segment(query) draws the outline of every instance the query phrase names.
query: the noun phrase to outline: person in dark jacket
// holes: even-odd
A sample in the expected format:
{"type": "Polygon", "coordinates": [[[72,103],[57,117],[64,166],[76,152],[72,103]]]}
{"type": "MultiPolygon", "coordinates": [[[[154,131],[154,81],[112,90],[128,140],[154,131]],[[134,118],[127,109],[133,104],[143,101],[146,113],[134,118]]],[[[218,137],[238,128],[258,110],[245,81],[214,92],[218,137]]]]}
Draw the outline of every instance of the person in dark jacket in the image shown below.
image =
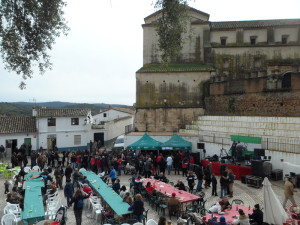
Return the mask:
{"type": "Polygon", "coordinates": [[[202,166],[197,166],[196,169],[196,171],[195,171],[198,181],[197,187],[196,188],[196,192],[202,191],[203,175],[203,171],[202,166]]]}
{"type": "Polygon", "coordinates": [[[35,152],[36,151],[31,151],[31,156],[30,154],[31,160],[31,168],[33,168],[36,164],[37,156],[35,152]]]}
{"type": "Polygon", "coordinates": [[[127,209],[130,211],[134,210],[133,211],[133,213],[134,219],[139,220],[137,221],[142,222],[143,215],[144,209],[144,203],[143,203],[141,194],[137,194],[135,198],[135,200],[132,205],[127,209]]]}
{"type": "Polygon", "coordinates": [[[212,183],[212,196],[218,196],[217,193],[217,180],[214,173],[212,173],[211,181],[212,183]]]}
{"type": "Polygon", "coordinates": [[[220,179],[221,192],[221,196],[219,197],[224,198],[222,197],[227,195],[227,191],[229,182],[229,179],[227,171],[223,172],[223,173],[220,179]]]}
{"type": "Polygon", "coordinates": [[[174,158],[174,162],[175,176],[177,172],[178,175],[180,175],[181,165],[181,157],[179,153],[177,153],[174,158]]]}
{"type": "Polygon", "coordinates": [[[83,195],[80,189],[79,189],[75,192],[74,196],[69,203],[68,207],[70,207],[74,202],[74,212],[76,221],[76,225],[81,225],[82,221],[83,204],[83,200],[89,198],[89,197],[91,193],[90,193],[87,195],[83,195]]]}
{"type": "Polygon", "coordinates": [[[64,188],[64,195],[66,199],[67,197],[67,204],[68,206],[70,202],[72,197],[73,197],[74,191],[74,187],[71,181],[71,179],[68,179],[66,182],[66,184],[64,188]]]}
{"type": "Polygon", "coordinates": [[[179,189],[177,190],[181,190],[186,191],[184,183],[180,180],[178,180],[176,185],[173,186],[179,189]]]}
{"type": "Polygon", "coordinates": [[[166,162],[163,157],[161,157],[159,162],[158,163],[160,169],[160,173],[163,172],[161,173],[165,174],[166,164],[166,162]]]}
{"type": "Polygon", "coordinates": [[[65,170],[65,171],[66,183],[67,181],[67,180],[71,179],[71,176],[73,171],[70,165],[69,164],[65,170]]]}
{"type": "Polygon", "coordinates": [[[187,178],[189,188],[189,192],[191,193],[193,192],[193,188],[195,185],[195,176],[194,176],[192,171],[189,171],[187,178]]]}
{"type": "Polygon", "coordinates": [[[120,179],[116,179],[115,183],[112,185],[112,189],[118,194],[120,193],[120,179]]]}
{"type": "Polygon", "coordinates": [[[258,225],[263,225],[263,213],[260,209],[260,205],[258,204],[256,204],[253,209],[253,213],[251,214],[249,214],[249,218],[251,223],[256,223],[258,225]]]}

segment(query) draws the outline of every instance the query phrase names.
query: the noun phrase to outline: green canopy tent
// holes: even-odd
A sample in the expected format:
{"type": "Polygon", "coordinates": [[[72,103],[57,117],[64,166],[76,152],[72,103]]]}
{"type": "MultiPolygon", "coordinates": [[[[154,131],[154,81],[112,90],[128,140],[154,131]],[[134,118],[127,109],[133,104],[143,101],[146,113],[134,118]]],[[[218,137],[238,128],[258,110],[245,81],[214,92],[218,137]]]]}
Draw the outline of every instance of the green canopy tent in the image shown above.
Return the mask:
{"type": "Polygon", "coordinates": [[[146,133],[145,133],[142,138],[139,139],[139,140],[128,146],[127,147],[128,150],[160,150],[161,148],[160,149],[161,142],[157,141],[152,138],[146,133]]]}
{"type": "Polygon", "coordinates": [[[174,134],[171,139],[161,144],[161,149],[164,150],[191,150],[192,144],[192,143],[185,140],[176,134],[174,134]]]}

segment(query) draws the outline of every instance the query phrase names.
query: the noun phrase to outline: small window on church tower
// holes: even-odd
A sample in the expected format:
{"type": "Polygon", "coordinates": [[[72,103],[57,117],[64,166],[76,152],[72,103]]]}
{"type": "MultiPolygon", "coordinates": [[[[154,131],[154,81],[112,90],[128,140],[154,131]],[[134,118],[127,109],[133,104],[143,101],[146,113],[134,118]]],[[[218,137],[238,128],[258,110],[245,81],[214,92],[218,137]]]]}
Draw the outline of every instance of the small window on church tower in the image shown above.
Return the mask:
{"type": "Polygon", "coordinates": [[[221,44],[222,46],[226,46],[226,41],[227,37],[222,37],[220,38],[221,44]]]}
{"type": "Polygon", "coordinates": [[[282,35],[282,44],[287,44],[288,40],[288,35],[282,35]]]}

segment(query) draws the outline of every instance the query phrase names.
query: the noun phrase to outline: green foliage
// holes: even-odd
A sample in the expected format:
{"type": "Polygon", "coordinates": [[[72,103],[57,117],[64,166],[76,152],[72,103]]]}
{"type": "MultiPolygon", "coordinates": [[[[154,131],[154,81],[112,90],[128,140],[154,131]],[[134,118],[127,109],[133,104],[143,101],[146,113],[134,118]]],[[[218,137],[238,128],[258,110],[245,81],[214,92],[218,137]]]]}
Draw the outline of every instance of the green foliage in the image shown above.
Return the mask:
{"type": "Polygon", "coordinates": [[[235,113],[235,98],[230,98],[228,102],[228,112],[231,113],[235,113]]]}
{"type": "Polygon", "coordinates": [[[26,105],[22,105],[9,103],[0,103],[0,116],[30,116],[32,114],[32,110],[31,106],[26,105]]]}
{"type": "Polygon", "coordinates": [[[182,35],[187,32],[187,22],[189,21],[188,12],[188,3],[187,5],[188,0],[156,0],[155,8],[162,10],[162,15],[156,22],[156,29],[158,36],[158,42],[159,48],[162,52],[161,58],[164,64],[168,64],[168,63],[176,61],[176,59],[179,55],[180,51],[182,48],[183,40],[182,35]]]}
{"type": "Polygon", "coordinates": [[[69,28],[67,27],[66,22],[63,16],[64,15],[63,8],[67,4],[62,0],[0,0],[0,49],[2,58],[6,69],[10,71],[14,71],[18,74],[22,75],[23,80],[20,85],[21,89],[25,88],[24,80],[32,77],[33,71],[33,67],[37,66],[41,74],[44,73],[46,69],[51,68],[50,56],[48,55],[47,51],[52,49],[52,46],[55,42],[55,38],[60,36],[61,32],[66,35],[69,28]]]}

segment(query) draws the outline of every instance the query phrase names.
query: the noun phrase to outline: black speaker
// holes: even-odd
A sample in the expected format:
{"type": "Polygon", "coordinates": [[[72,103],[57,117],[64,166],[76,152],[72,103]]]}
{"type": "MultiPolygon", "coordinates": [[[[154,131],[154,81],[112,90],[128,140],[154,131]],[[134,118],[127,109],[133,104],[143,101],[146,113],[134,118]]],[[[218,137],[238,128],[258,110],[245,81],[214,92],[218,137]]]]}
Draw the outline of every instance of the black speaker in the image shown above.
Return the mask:
{"type": "Polygon", "coordinates": [[[205,149],[205,143],[197,143],[197,149],[205,149]]]}
{"type": "Polygon", "coordinates": [[[245,160],[250,161],[251,159],[251,154],[245,154],[245,160]]]}
{"type": "Polygon", "coordinates": [[[264,175],[263,161],[259,160],[252,160],[251,163],[252,171],[252,175],[255,176],[264,177],[265,173],[264,175]]]}
{"type": "Polygon", "coordinates": [[[255,147],[254,151],[254,155],[257,156],[265,156],[265,149],[256,149],[255,147]]]}

